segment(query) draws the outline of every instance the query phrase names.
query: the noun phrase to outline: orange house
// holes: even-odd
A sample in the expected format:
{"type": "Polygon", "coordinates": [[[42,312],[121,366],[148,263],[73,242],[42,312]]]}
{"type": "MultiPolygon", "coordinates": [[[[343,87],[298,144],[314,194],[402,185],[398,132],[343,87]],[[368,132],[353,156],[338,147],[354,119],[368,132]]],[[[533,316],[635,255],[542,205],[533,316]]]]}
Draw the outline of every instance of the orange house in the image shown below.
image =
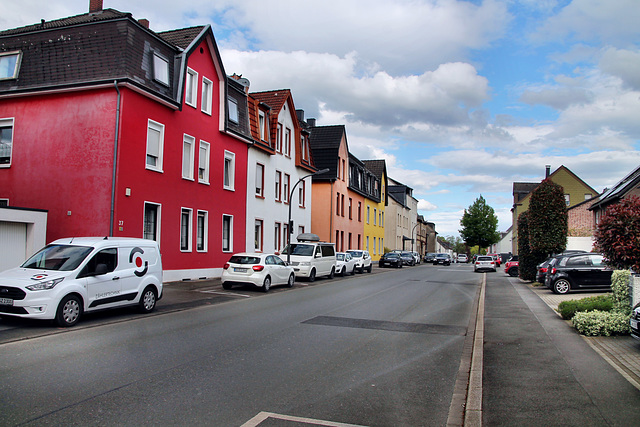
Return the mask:
{"type": "Polygon", "coordinates": [[[311,133],[310,144],[316,168],[320,169],[329,168],[328,172],[312,177],[312,201],[311,232],[318,235],[322,241],[336,243],[336,250],[341,252],[350,249],[362,249],[364,228],[363,221],[364,197],[354,192],[349,189],[349,154],[347,142],[346,130],[344,125],[309,127],[311,133]]]}

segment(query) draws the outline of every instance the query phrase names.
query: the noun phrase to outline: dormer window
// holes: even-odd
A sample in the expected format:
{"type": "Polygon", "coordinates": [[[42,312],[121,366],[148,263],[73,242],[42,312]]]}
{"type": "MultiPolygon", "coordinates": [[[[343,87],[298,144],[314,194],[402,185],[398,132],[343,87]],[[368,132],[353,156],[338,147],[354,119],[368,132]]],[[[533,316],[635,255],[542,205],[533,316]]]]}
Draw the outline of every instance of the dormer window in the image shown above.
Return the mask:
{"type": "Polygon", "coordinates": [[[16,79],[18,76],[22,54],[20,51],[14,51],[10,52],[0,52],[0,80],[11,79],[16,79]]]}
{"type": "Polygon", "coordinates": [[[169,87],[169,61],[158,54],[154,52],[153,57],[154,79],[155,80],[169,87]]]}

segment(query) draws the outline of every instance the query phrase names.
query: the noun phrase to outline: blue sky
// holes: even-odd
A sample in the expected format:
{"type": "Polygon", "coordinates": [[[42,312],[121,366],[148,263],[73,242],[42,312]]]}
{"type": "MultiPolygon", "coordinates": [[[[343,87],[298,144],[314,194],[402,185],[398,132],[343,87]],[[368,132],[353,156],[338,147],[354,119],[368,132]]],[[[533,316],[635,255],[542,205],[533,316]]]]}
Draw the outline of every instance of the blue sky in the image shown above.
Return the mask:
{"type": "MultiPolygon", "coordinates": [[[[390,176],[412,187],[422,216],[435,223],[439,235],[457,235],[462,212],[482,194],[499,217],[499,232],[511,226],[512,185],[514,181],[536,182],[542,180],[547,163],[554,170],[563,164],[598,191],[612,185],[640,164],[640,4],[637,0],[392,0],[326,0],[322,2],[245,0],[140,1],[104,0],[104,6],[149,19],[154,32],[211,23],[227,74],[238,73],[251,80],[251,91],[291,88],[296,106],[321,125],[346,124],[350,151],[361,159],[386,158],[390,176]]],[[[24,0],[3,6],[0,30],[88,12],[89,0],[58,1],[24,0]]]]}

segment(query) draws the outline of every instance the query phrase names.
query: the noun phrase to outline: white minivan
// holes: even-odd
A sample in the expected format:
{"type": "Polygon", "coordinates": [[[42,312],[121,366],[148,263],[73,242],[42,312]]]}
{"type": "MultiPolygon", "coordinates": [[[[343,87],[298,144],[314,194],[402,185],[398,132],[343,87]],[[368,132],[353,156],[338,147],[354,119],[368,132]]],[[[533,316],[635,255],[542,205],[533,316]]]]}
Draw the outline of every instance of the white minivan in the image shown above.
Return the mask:
{"type": "Polygon", "coordinates": [[[138,305],[141,311],[147,313],[154,309],[157,301],[162,298],[162,262],[157,242],[145,239],[102,237],[77,237],[56,240],[39,251],[19,267],[0,273],[0,315],[39,319],[54,319],[58,325],[65,327],[76,325],[83,313],[128,305],[138,305]]]}
{"type": "Polygon", "coordinates": [[[296,278],[300,277],[304,277],[313,282],[317,276],[326,276],[333,279],[336,269],[336,257],[335,244],[332,243],[320,242],[317,235],[310,233],[303,233],[297,236],[298,243],[292,243],[281,252],[282,259],[289,259],[290,265],[293,266],[296,278]]]}

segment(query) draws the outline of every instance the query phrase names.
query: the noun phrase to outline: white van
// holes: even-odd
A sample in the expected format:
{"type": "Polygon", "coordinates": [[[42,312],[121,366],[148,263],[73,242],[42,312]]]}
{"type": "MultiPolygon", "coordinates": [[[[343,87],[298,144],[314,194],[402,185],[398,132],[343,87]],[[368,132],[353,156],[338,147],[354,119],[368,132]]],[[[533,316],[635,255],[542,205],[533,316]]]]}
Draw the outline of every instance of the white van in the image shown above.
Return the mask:
{"type": "Polygon", "coordinates": [[[311,282],[315,281],[316,276],[321,276],[325,275],[332,280],[336,270],[336,259],[335,244],[323,242],[319,242],[319,237],[311,233],[303,233],[297,236],[297,243],[292,243],[281,252],[281,258],[286,260],[289,259],[290,263],[294,268],[296,278],[301,277],[305,277],[311,282]]]}
{"type": "Polygon", "coordinates": [[[137,304],[142,312],[148,313],[154,309],[157,301],[162,298],[162,266],[160,252],[157,242],[145,239],[101,237],[62,238],[51,243],[27,260],[22,266],[0,273],[0,315],[39,319],[54,319],[58,325],[66,327],[75,325],[85,312],[137,304]]]}

